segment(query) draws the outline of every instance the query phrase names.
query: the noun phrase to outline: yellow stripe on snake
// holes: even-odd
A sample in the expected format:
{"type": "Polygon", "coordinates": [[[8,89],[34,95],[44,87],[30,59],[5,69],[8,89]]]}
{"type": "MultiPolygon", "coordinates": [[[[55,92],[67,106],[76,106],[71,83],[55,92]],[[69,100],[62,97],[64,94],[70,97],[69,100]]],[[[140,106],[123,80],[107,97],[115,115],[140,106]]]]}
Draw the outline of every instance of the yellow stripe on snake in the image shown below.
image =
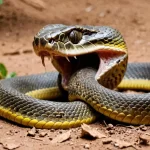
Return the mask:
{"type": "Polygon", "coordinates": [[[68,26],[60,24],[56,24],[54,25],[48,25],[41,29],[35,36],[33,42],[33,47],[36,54],[41,57],[44,66],[44,58],[46,57],[50,58],[52,63],[59,72],[53,72],[27,76],[17,77],[10,79],[5,79],[0,81],[0,116],[17,123],[27,126],[34,126],[37,128],[68,128],[80,126],[83,123],[91,123],[96,120],[98,115],[103,114],[110,118],[121,122],[136,125],[141,124],[150,125],[150,93],[140,94],[126,94],[112,90],[119,85],[119,88],[128,88],[146,90],[150,89],[150,63],[137,63],[129,64],[127,63],[128,57],[127,48],[123,38],[118,30],[105,26],[82,26],[78,25],[72,26],[68,26]],[[69,101],[65,101],[63,97],[68,97],[69,101]]]}

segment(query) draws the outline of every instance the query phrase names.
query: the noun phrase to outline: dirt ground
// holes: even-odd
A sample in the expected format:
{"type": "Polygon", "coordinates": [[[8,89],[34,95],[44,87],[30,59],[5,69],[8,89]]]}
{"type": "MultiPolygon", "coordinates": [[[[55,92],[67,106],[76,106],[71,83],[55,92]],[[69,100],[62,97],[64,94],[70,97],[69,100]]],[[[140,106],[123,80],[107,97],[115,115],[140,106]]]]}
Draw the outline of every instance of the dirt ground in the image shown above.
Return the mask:
{"type": "MultiPolygon", "coordinates": [[[[18,75],[18,76],[45,72],[45,68],[42,66],[40,58],[33,53],[32,42],[34,36],[44,25],[51,24],[75,24],[98,25],[108,25],[117,28],[123,35],[127,44],[129,52],[129,62],[148,62],[150,57],[150,52],[149,48],[150,44],[150,0],[138,0],[134,1],[128,0],[91,0],[82,0],[78,1],[72,0],[53,0],[49,1],[43,0],[17,0],[13,1],[8,0],[4,0],[4,3],[0,7],[0,61],[6,65],[9,72],[15,71],[18,75]]],[[[109,150],[116,150],[122,148],[130,150],[138,149],[149,150],[150,146],[144,140],[140,140],[141,136],[150,140],[150,131],[150,127],[140,126],[139,127],[129,126],[114,123],[104,118],[98,122],[89,126],[108,136],[105,138],[100,138],[93,140],[80,137],[81,131],[81,127],[74,129],[70,129],[71,138],[61,143],[53,143],[52,140],[58,135],[65,136],[68,130],[36,130],[35,135],[29,136],[28,132],[31,128],[26,128],[0,118],[0,149],[37,150],[41,149],[42,150],[51,149],[55,150],[62,149],[68,150],[73,149],[89,149],[94,150],[98,149],[109,150]]],[[[49,71],[55,70],[49,61],[46,61],[46,70],[49,71]]]]}

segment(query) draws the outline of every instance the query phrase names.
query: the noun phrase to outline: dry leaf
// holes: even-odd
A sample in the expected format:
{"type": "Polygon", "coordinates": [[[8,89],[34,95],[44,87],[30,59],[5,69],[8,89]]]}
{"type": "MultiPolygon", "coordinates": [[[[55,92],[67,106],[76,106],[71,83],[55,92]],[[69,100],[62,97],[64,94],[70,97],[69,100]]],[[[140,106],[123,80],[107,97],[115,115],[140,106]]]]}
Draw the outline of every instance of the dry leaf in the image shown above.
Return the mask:
{"type": "Polygon", "coordinates": [[[51,142],[54,143],[61,143],[71,138],[71,131],[69,129],[69,131],[61,134],[54,138],[53,139],[51,142]]]}
{"type": "Polygon", "coordinates": [[[20,144],[14,143],[6,143],[8,144],[3,144],[3,146],[5,149],[12,150],[20,147],[20,144]]]}
{"type": "Polygon", "coordinates": [[[123,149],[121,148],[126,148],[132,146],[134,147],[135,146],[131,143],[119,140],[114,140],[115,143],[114,144],[115,146],[120,148],[123,149]]]}
{"type": "Polygon", "coordinates": [[[140,130],[145,131],[147,130],[147,127],[145,125],[141,125],[139,126],[140,130]]]}
{"type": "Polygon", "coordinates": [[[104,138],[107,136],[105,135],[102,133],[101,133],[95,129],[86,124],[82,124],[81,126],[82,130],[81,137],[84,137],[89,136],[93,138],[104,138]]]}
{"type": "Polygon", "coordinates": [[[4,149],[12,150],[20,147],[20,144],[12,141],[0,141],[0,145],[1,143],[4,149]]]}
{"type": "Polygon", "coordinates": [[[148,145],[150,141],[150,135],[144,134],[143,134],[139,136],[140,142],[140,144],[148,145]]]}
{"type": "Polygon", "coordinates": [[[27,135],[30,136],[35,136],[36,130],[36,128],[34,127],[30,130],[29,130],[27,135]]]}

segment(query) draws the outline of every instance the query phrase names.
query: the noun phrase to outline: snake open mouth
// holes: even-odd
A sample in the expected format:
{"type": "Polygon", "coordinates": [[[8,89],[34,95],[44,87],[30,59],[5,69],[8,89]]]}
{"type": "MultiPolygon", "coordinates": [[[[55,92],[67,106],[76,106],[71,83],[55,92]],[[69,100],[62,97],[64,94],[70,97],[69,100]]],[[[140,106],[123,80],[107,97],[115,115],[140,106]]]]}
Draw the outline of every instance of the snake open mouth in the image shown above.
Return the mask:
{"type": "Polygon", "coordinates": [[[112,50],[99,50],[101,51],[91,53],[74,56],[66,56],[66,57],[61,55],[49,53],[45,51],[40,51],[42,52],[38,55],[41,56],[41,57],[43,65],[45,65],[44,60],[45,55],[46,57],[51,58],[51,62],[61,75],[62,77],[62,81],[61,83],[63,88],[67,90],[67,88],[68,82],[70,78],[76,71],[86,67],[91,67],[96,69],[97,71],[97,73],[95,77],[96,80],[105,73],[117,63],[119,64],[123,58],[123,53],[114,51],[112,50]]]}
{"type": "Polygon", "coordinates": [[[93,54],[86,54],[73,57],[65,57],[57,56],[53,56],[52,62],[56,69],[59,71],[62,76],[62,85],[65,90],[67,87],[68,82],[72,74],[76,72],[76,71],[86,67],[92,67],[96,69],[97,70],[99,66],[100,62],[98,55],[95,53],[91,53],[93,54]]]}

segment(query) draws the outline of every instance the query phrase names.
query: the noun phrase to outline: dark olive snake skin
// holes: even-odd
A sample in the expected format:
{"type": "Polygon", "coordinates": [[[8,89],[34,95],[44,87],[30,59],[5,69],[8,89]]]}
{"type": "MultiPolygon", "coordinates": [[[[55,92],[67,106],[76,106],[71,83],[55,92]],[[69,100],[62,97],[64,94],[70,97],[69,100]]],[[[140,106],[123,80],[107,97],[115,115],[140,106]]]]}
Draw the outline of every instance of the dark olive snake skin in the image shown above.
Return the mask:
{"type": "Polygon", "coordinates": [[[150,63],[131,63],[133,64],[129,63],[128,66],[124,79],[132,79],[130,78],[135,79],[142,79],[146,80],[144,79],[150,80],[150,63]]]}
{"type": "MultiPolygon", "coordinates": [[[[82,69],[73,74],[69,81],[68,87],[69,98],[71,101],[77,99],[77,101],[71,102],[62,102],[46,100],[38,100],[27,95],[25,93],[39,89],[43,89],[53,87],[57,87],[57,79],[58,73],[55,72],[21,77],[17,77],[10,79],[0,80],[0,116],[26,126],[34,126],[37,128],[65,128],[76,127],[84,123],[91,123],[96,119],[97,111],[115,120],[127,123],[136,124],[143,124],[150,125],[150,94],[134,94],[128,95],[108,89],[102,86],[108,83],[113,89],[121,80],[126,68],[127,57],[126,52],[126,46],[122,37],[118,31],[108,27],[80,26],[50,25],[42,29],[34,38],[33,46],[36,54],[45,56],[51,52],[50,58],[54,53],[54,58],[52,62],[58,71],[60,69],[55,58],[56,55],[63,57],[72,57],[89,53],[96,52],[96,49],[101,49],[103,53],[106,48],[108,51],[112,50],[116,52],[111,54],[113,58],[111,62],[112,67],[105,71],[100,79],[98,79],[100,83],[103,82],[101,86],[95,79],[96,70],[87,68],[82,69]],[[122,71],[117,71],[115,70],[122,67],[122,71]],[[117,56],[122,59],[117,60],[117,56]],[[116,73],[117,78],[113,77],[116,73]],[[41,49],[45,51],[41,53],[41,49]],[[114,86],[111,85],[115,82],[114,86]],[[79,99],[84,101],[78,101],[79,99]]],[[[127,71],[123,81],[127,81],[138,80],[143,83],[145,80],[149,85],[150,75],[150,63],[134,63],[128,65],[127,71]]],[[[102,58],[104,54],[100,53],[102,58]]],[[[61,99],[64,97],[58,97],[61,99]]]]}
{"type": "MultiPolygon", "coordinates": [[[[75,76],[71,78],[70,85],[69,85],[71,90],[69,92],[70,96],[70,100],[72,96],[74,100],[75,97],[79,97],[84,100],[93,107],[94,107],[94,109],[110,118],[123,122],[127,122],[131,124],[150,124],[150,93],[144,94],[126,94],[118,92],[105,88],[96,82],[94,78],[93,77],[97,71],[90,68],[86,68],[77,72],[75,76]]],[[[137,76],[141,78],[149,78],[148,76],[150,73],[150,64],[148,63],[141,64],[139,63],[135,63],[133,64],[129,64],[129,66],[126,73],[125,79],[137,78],[137,76]],[[136,68],[140,68],[141,67],[140,73],[139,75],[139,70],[136,68]]]]}
{"type": "MultiPolygon", "coordinates": [[[[30,91],[39,89],[43,88],[47,88],[57,86],[57,80],[58,74],[57,72],[53,72],[51,73],[47,73],[43,74],[26,76],[22,77],[18,77],[1,81],[0,84],[0,107],[6,108],[7,109],[11,109],[11,111],[16,112],[14,113],[19,112],[20,114],[26,118],[30,117],[30,119],[36,119],[39,121],[43,120],[48,121],[50,120],[54,122],[58,122],[66,120],[70,121],[74,120],[71,118],[77,118],[76,120],[80,119],[81,120],[88,118],[88,119],[94,116],[94,113],[88,105],[79,101],[71,102],[60,102],[44,100],[40,101],[30,97],[24,94],[30,91]]],[[[2,112],[0,116],[3,116],[2,112]]]]}

